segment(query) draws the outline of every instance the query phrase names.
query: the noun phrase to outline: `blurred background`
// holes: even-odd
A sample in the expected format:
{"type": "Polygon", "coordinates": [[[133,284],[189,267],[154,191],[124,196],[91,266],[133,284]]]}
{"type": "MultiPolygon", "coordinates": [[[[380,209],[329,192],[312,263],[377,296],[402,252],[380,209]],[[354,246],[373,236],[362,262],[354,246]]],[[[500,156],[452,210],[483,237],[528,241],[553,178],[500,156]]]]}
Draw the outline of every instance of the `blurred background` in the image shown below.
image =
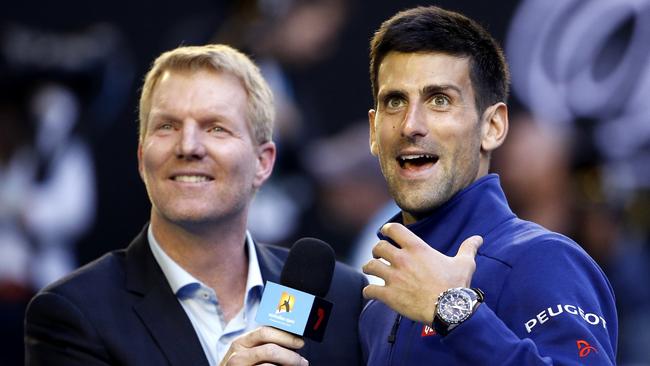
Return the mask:
{"type": "Polygon", "coordinates": [[[340,259],[358,267],[369,259],[378,226],[398,211],[389,197],[377,163],[368,150],[367,110],[373,106],[368,77],[368,44],[374,30],[397,11],[417,5],[433,4],[460,11],[482,23],[504,46],[512,71],[511,130],[505,145],[494,155],[492,171],[499,173],[513,209],[520,216],[572,237],[594,257],[606,272],[616,292],[620,326],[619,365],[650,365],[650,144],[650,0],[567,0],[560,2],[541,0],[459,1],[271,0],[155,2],[156,1],[5,1],[0,18],[0,343],[0,365],[23,364],[22,327],[23,311],[30,297],[40,288],[106,252],[127,246],[148,220],[149,202],[137,172],[137,100],[142,78],[156,55],[177,46],[218,42],[241,48],[255,59],[275,92],[278,114],[275,137],[280,153],[272,179],[257,195],[250,219],[251,230],[258,240],[288,246],[301,236],[316,236],[332,244],[340,259]]]}

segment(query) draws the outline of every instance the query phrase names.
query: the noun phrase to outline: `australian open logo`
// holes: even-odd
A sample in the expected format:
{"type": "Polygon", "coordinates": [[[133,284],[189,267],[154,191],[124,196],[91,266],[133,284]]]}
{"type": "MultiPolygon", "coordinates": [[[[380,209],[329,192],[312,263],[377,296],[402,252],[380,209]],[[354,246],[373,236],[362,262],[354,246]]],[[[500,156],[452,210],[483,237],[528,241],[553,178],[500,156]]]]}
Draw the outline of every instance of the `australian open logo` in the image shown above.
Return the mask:
{"type": "Polygon", "coordinates": [[[286,292],[282,292],[278,305],[276,309],[276,314],[282,313],[286,313],[291,312],[294,306],[295,301],[295,297],[286,292]]]}

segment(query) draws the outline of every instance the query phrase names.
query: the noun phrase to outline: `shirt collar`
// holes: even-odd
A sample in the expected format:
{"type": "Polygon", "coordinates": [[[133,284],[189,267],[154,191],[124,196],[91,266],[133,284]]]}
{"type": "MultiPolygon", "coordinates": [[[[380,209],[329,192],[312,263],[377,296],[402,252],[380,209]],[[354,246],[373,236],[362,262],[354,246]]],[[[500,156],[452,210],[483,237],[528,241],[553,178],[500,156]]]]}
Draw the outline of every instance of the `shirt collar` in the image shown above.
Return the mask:
{"type": "MultiPolygon", "coordinates": [[[[178,295],[179,291],[187,286],[194,287],[198,284],[207,288],[207,286],[190,274],[166,254],[154,237],[151,225],[149,225],[147,233],[148,242],[154,257],[164,274],[174,294],[178,295]]],[[[263,282],[254,243],[248,230],[246,233],[246,247],[248,254],[248,270],[246,286],[246,295],[245,302],[248,302],[249,295],[253,289],[259,288],[259,292],[263,287],[263,282]]]]}

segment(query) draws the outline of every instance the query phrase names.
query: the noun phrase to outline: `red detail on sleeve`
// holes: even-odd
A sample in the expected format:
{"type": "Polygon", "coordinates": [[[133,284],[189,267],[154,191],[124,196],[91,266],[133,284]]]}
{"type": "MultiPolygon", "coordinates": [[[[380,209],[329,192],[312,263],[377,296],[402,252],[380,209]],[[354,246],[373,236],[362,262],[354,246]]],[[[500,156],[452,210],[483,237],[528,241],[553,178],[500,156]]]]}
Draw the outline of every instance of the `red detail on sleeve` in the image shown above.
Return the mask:
{"type": "Polygon", "coordinates": [[[578,348],[580,358],[583,358],[587,356],[593,351],[597,353],[597,349],[590,345],[587,341],[583,340],[578,340],[577,339],[576,344],[578,348]]]}
{"type": "Polygon", "coordinates": [[[432,336],[437,334],[435,330],[431,327],[427,325],[423,325],[421,336],[422,337],[432,336]]]}

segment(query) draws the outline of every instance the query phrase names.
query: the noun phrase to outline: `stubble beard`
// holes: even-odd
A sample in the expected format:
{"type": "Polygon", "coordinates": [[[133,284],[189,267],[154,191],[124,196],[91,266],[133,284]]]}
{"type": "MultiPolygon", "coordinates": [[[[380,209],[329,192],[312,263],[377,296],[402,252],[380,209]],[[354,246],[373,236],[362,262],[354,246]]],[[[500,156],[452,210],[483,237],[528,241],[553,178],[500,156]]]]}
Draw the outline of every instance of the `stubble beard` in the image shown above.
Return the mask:
{"type": "Polygon", "coordinates": [[[422,218],[449,200],[453,194],[453,183],[450,177],[445,176],[435,181],[408,182],[400,181],[398,178],[386,176],[387,180],[389,191],[398,206],[405,212],[418,219],[422,218]]]}
{"type": "MultiPolygon", "coordinates": [[[[433,211],[443,205],[447,202],[460,191],[472,184],[475,179],[475,173],[478,169],[479,164],[478,160],[469,162],[470,165],[464,167],[456,166],[450,167],[443,165],[441,159],[436,164],[441,164],[438,168],[440,173],[435,178],[421,181],[405,181],[400,179],[397,172],[391,172],[382,167],[382,172],[387,182],[389,192],[399,207],[405,212],[419,220],[427,216],[433,211]]],[[[458,163],[464,159],[458,156],[453,160],[458,163]]]]}
{"type": "Polygon", "coordinates": [[[239,217],[247,215],[247,207],[252,198],[246,199],[246,193],[236,189],[231,192],[220,192],[209,197],[201,198],[185,198],[180,194],[173,192],[157,191],[154,195],[150,190],[155,188],[147,186],[147,190],[152,207],[152,213],[168,223],[189,229],[197,229],[204,226],[213,226],[219,223],[225,223],[237,221],[239,217]],[[214,200],[220,200],[220,205],[214,205],[214,200]]]}

